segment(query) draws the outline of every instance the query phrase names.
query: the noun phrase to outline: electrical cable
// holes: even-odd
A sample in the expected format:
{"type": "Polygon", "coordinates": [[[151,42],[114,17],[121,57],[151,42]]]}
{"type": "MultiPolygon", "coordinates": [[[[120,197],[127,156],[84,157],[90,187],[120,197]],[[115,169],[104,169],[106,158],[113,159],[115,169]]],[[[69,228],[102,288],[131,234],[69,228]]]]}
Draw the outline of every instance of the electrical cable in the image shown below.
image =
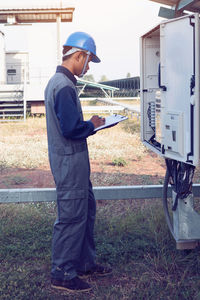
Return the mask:
{"type": "Polygon", "coordinates": [[[170,178],[170,174],[168,169],[167,167],[166,172],[164,182],[162,193],[162,197],[164,213],[168,227],[173,237],[175,238],[175,236],[173,228],[172,220],[169,213],[168,204],[168,197],[167,199],[168,191],[168,186],[170,178]]]}
{"type": "Polygon", "coordinates": [[[184,199],[188,197],[188,195],[192,193],[192,181],[195,169],[195,167],[191,165],[187,164],[174,160],[170,159],[166,159],[166,166],[167,166],[165,178],[163,188],[162,196],[164,213],[165,215],[166,221],[170,231],[174,238],[175,238],[173,227],[172,219],[169,212],[167,194],[168,196],[168,187],[169,183],[171,184],[172,188],[172,190],[176,193],[176,197],[172,206],[172,211],[176,211],[178,204],[178,199],[184,199]]]}

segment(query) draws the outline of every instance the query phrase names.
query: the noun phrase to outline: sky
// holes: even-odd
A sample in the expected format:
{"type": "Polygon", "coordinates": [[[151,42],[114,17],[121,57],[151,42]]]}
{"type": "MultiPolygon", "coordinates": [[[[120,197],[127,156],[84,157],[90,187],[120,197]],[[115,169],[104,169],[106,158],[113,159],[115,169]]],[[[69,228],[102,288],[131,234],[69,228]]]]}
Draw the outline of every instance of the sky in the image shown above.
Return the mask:
{"type": "MultiPolygon", "coordinates": [[[[101,60],[100,64],[90,63],[90,69],[87,73],[93,75],[95,81],[99,81],[104,74],[109,80],[125,78],[129,72],[133,76],[139,76],[140,70],[139,37],[164,20],[158,16],[160,4],[145,0],[75,0],[68,2],[73,4],[75,8],[72,23],[61,23],[61,40],[62,46],[70,33],[77,31],[84,31],[91,35],[95,41],[97,49],[97,54],[101,60]]],[[[48,66],[54,66],[56,54],[56,24],[34,24],[31,26],[8,26],[0,25],[0,29],[5,35],[6,51],[16,50],[33,52],[34,65],[45,69],[48,66]]],[[[6,3],[11,3],[12,1],[16,4],[19,0],[7,0],[6,3]]],[[[0,5],[6,0],[0,0],[0,5]]]]}

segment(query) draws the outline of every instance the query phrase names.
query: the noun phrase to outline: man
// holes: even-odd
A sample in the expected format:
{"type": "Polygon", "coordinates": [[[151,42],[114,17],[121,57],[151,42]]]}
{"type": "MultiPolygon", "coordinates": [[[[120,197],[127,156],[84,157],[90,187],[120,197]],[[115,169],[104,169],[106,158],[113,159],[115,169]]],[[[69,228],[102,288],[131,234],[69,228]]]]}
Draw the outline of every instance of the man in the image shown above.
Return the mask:
{"type": "Polygon", "coordinates": [[[94,129],[104,124],[105,119],[95,115],[88,121],[84,121],[81,107],[76,88],[76,80],[75,76],[82,77],[88,70],[90,61],[97,63],[101,62],[96,53],[96,47],[93,38],[89,35],[83,32],[76,32],[70,35],[63,47],[63,61],[61,66],[58,66],[55,74],[49,81],[45,91],[45,100],[47,127],[48,145],[49,158],[51,170],[56,184],[58,217],[54,225],[54,229],[52,243],[52,260],[51,283],[53,288],[71,291],[89,291],[91,288],[89,284],[80,278],[90,274],[105,275],[111,273],[110,269],[96,264],[95,259],[95,247],[93,234],[96,209],[96,205],[90,180],[90,168],[86,138],[94,133],[94,129]]]}

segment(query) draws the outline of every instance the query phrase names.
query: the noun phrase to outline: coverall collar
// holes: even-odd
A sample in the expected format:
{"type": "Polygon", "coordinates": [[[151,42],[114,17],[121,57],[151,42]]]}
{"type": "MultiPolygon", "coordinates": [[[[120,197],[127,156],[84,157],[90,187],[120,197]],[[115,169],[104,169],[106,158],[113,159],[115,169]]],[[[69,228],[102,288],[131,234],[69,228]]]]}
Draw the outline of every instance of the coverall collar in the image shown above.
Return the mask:
{"type": "Polygon", "coordinates": [[[66,68],[60,65],[58,67],[57,65],[56,73],[60,72],[61,73],[62,73],[68,77],[74,84],[75,86],[77,82],[77,81],[74,75],[66,68]]]}

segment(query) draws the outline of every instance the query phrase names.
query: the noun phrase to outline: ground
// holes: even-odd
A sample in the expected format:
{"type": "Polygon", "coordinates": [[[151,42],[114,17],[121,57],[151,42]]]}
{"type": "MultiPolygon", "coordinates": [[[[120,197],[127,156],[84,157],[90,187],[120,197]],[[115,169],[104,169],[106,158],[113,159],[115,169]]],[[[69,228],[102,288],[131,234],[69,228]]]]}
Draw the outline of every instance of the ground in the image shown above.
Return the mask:
{"type": "MultiPolygon", "coordinates": [[[[94,289],[90,294],[78,297],[57,291],[50,290],[50,248],[52,228],[56,213],[54,203],[36,204],[1,205],[1,226],[3,230],[0,230],[1,276],[1,291],[4,299],[74,299],[125,299],[199,299],[200,283],[199,277],[200,269],[199,248],[187,255],[183,255],[175,249],[175,242],[170,234],[165,221],[161,201],[146,201],[146,199],[130,199],[119,201],[98,200],[98,212],[96,222],[96,241],[99,263],[109,263],[114,268],[113,277],[106,279],[91,279],[91,283],[94,289]]],[[[121,126],[111,128],[88,139],[91,162],[91,178],[94,186],[144,185],[163,184],[166,168],[164,159],[143,147],[140,141],[139,132],[135,134],[135,126],[130,119],[128,129],[121,126]]],[[[48,188],[55,187],[48,163],[48,157],[44,119],[28,119],[26,123],[6,124],[1,124],[0,145],[0,189],[27,188],[48,188]]],[[[195,172],[194,182],[199,183],[200,173],[198,167],[195,172]]]]}
{"type": "MultiPolygon", "coordinates": [[[[94,186],[126,185],[135,185],[158,184],[162,184],[165,173],[165,167],[164,160],[160,159],[154,153],[149,153],[143,157],[142,160],[138,160],[134,159],[129,161],[126,166],[120,166],[114,165],[108,161],[104,160],[104,161],[91,160],[91,179],[94,186]],[[151,161],[151,164],[148,162],[151,161]]],[[[0,188],[50,188],[55,186],[51,172],[49,166],[43,166],[43,167],[31,169],[15,168],[6,168],[1,170],[0,175],[0,188]]]]}
{"type": "MultiPolygon", "coordinates": [[[[162,185],[165,177],[166,167],[164,159],[159,156],[142,145],[140,138],[140,131],[139,120],[131,117],[123,123],[92,136],[88,138],[88,146],[90,155],[91,171],[91,179],[94,186],[112,186],[135,185],[162,185]]],[[[49,167],[47,146],[46,133],[46,123],[45,118],[28,118],[26,122],[12,123],[1,123],[0,150],[0,189],[23,188],[50,188],[55,187],[54,181],[49,167]]],[[[199,183],[200,175],[199,167],[195,169],[194,183],[199,183]]]]}
{"type": "MultiPolygon", "coordinates": [[[[116,166],[105,160],[103,161],[91,160],[91,179],[94,186],[109,186],[114,185],[118,186],[127,185],[158,185],[163,184],[166,170],[165,161],[157,156],[156,154],[149,152],[140,160],[132,159],[134,160],[129,160],[128,164],[124,166],[116,166]]],[[[38,168],[29,169],[21,168],[7,168],[0,170],[0,189],[15,188],[50,188],[55,187],[54,181],[50,170],[49,165],[38,168]]],[[[199,170],[197,167],[193,182],[195,183],[199,183],[199,170]]]]}

